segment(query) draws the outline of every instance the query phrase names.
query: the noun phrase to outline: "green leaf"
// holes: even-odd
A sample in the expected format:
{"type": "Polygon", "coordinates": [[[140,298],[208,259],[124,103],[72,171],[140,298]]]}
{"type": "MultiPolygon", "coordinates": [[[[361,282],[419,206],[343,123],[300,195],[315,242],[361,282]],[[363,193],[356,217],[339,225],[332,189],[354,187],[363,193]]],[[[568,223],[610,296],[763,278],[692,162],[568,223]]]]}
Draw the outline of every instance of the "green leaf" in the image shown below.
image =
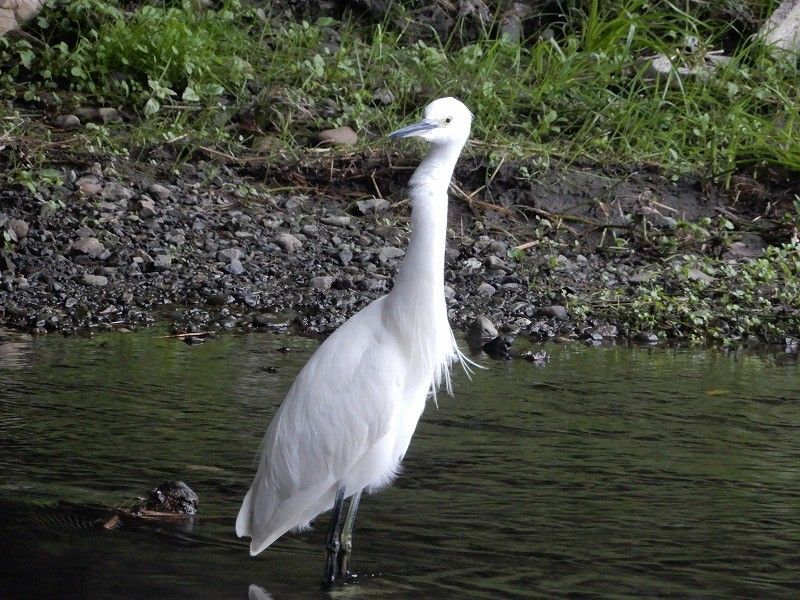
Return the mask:
{"type": "Polygon", "coordinates": [[[184,90],[182,96],[181,95],[182,100],[192,102],[196,102],[200,100],[200,97],[195,90],[191,87],[187,86],[184,90]]]}
{"type": "Polygon", "coordinates": [[[160,109],[160,105],[157,99],[152,96],[147,102],[144,108],[144,113],[146,117],[152,116],[157,113],[160,109]]]}
{"type": "Polygon", "coordinates": [[[23,65],[26,68],[30,69],[31,64],[35,56],[34,52],[30,50],[26,49],[24,50],[20,50],[19,53],[20,60],[23,65]]]}

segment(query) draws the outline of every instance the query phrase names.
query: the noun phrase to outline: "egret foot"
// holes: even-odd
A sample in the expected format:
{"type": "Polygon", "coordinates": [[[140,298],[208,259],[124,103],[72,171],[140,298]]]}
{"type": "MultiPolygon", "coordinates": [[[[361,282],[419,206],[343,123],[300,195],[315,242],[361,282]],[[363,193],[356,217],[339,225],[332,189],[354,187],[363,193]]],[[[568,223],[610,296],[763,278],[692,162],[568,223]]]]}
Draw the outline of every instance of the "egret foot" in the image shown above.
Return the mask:
{"type": "Polygon", "coordinates": [[[344,522],[340,536],[340,551],[338,559],[338,568],[340,576],[346,580],[352,580],[355,576],[349,572],[349,564],[352,553],[352,541],[353,529],[356,516],[359,507],[361,496],[363,489],[355,494],[351,498],[346,518],[344,522]]]}

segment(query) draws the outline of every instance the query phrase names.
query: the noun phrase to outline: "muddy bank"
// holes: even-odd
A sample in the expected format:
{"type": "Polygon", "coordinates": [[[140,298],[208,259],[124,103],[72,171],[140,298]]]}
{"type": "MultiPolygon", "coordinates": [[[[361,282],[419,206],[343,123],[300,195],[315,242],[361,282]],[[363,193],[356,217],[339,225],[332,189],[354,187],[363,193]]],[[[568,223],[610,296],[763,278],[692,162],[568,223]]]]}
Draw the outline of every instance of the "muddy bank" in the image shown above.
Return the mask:
{"type": "MultiPolygon", "coordinates": [[[[145,173],[140,166],[120,162],[55,168],[48,183],[0,191],[0,228],[6,236],[0,262],[0,325],[38,333],[133,329],[166,317],[175,333],[200,333],[236,329],[290,330],[308,334],[327,334],[364,305],[388,291],[408,240],[408,207],[401,190],[411,171],[395,156],[392,169],[369,170],[367,163],[349,162],[351,173],[332,161],[328,170],[295,165],[280,174],[201,161],[181,166],[176,173],[145,173]]],[[[584,339],[596,344],[615,338],[648,342],[688,339],[684,322],[666,330],[657,319],[632,318],[633,302],[644,288],[670,290],[681,284],[675,259],[681,253],[713,257],[734,269],[763,257],[769,243],[790,241],[793,228],[749,202],[744,212],[724,193],[691,180],[671,181],[654,172],[605,173],[575,168],[526,177],[521,165],[505,165],[490,171],[475,158],[467,158],[459,169],[450,209],[450,230],[446,262],[447,299],[453,327],[466,332],[481,313],[504,334],[540,339],[584,339]],[[683,223],[706,223],[703,236],[683,223]]],[[[792,345],[800,315],[800,306],[777,293],[764,326],[743,332],[725,324],[728,299],[719,297],[711,322],[728,338],[792,345]]],[[[699,266],[685,277],[690,286],[704,286],[710,297],[729,283],[699,266]]],[[[703,324],[696,324],[696,340],[703,336],[703,324]]]]}

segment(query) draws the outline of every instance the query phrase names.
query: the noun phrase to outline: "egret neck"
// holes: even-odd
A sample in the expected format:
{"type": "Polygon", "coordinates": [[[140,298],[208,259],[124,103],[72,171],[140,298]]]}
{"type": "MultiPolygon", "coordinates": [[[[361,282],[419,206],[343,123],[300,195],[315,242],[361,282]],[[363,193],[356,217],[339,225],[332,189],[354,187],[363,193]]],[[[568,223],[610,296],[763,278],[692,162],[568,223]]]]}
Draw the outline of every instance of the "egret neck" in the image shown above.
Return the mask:
{"type": "Polygon", "coordinates": [[[463,143],[433,144],[409,182],[412,208],[411,221],[411,235],[404,259],[390,295],[390,303],[399,324],[412,338],[426,370],[432,369],[437,380],[442,365],[452,352],[454,342],[447,318],[444,290],[444,264],[447,226],[448,200],[447,190],[463,143]]]}

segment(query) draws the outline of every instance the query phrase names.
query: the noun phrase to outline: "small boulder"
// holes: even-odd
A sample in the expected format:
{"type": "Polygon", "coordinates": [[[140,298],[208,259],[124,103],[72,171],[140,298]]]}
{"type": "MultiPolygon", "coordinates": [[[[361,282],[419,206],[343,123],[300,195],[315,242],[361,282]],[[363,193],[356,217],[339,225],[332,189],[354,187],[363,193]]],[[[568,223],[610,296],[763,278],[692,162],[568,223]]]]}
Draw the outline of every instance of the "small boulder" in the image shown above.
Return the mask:
{"type": "Polygon", "coordinates": [[[28,234],[29,230],[29,226],[27,222],[23,220],[19,219],[11,219],[8,223],[8,227],[14,235],[18,241],[24,239],[28,234]]]}
{"type": "Polygon", "coordinates": [[[324,276],[319,276],[311,278],[309,282],[309,287],[314,288],[312,289],[326,290],[330,289],[334,283],[335,277],[330,275],[324,276]]]}
{"type": "Polygon", "coordinates": [[[162,185],[154,183],[148,187],[148,192],[162,201],[168,199],[172,193],[169,189],[162,185]]]}
{"type": "Polygon", "coordinates": [[[569,320],[569,316],[567,311],[565,307],[558,305],[553,305],[540,309],[539,314],[543,316],[555,318],[557,320],[561,321],[565,321],[569,320]]]}
{"type": "Polygon", "coordinates": [[[389,246],[381,248],[378,254],[378,257],[381,263],[385,263],[393,259],[398,258],[404,255],[405,251],[400,248],[389,246]]]}
{"type": "Polygon", "coordinates": [[[57,128],[67,130],[79,128],[81,125],[81,121],[76,115],[72,114],[65,115],[60,115],[56,117],[52,120],[52,124],[57,128]]]}
{"type": "Polygon", "coordinates": [[[156,255],[156,256],[153,262],[153,268],[158,271],[170,270],[172,264],[172,260],[171,256],[164,254],[156,255]]]}
{"type": "Polygon", "coordinates": [[[302,242],[295,236],[287,232],[283,232],[276,235],[275,239],[275,243],[288,253],[296,252],[302,248],[302,242]]]}
{"type": "Polygon", "coordinates": [[[495,287],[485,282],[483,282],[478,286],[477,291],[478,295],[484,296],[488,297],[493,295],[496,291],[495,287]]]}
{"type": "Polygon", "coordinates": [[[496,327],[489,318],[480,313],[472,323],[467,331],[466,338],[467,343],[471,351],[477,352],[487,343],[499,335],[498,331],[496,327]]]}
{"type": "Polygon", "coordinates": [[[98,258],[103,253],[105,249],[102,243],[95,237],[86,237],[73,241],[70,248],[70,252],[75,255],[85,255],[94,258],[98,258]]]}
{"type": "Polygon", "coordinates": [[[230,274],[235,275],[240,275],[244,273],[245,269],[242,263],[237,259],[233,259],[225,268],[230,274]]]}
{"type": "Polygon", "coordinates": [[[138,202],[138,213],[141,218],[146,219],[153,217],[156,213],[156,210],[154,201],[150,199],[143,199],[138,202]]]}

